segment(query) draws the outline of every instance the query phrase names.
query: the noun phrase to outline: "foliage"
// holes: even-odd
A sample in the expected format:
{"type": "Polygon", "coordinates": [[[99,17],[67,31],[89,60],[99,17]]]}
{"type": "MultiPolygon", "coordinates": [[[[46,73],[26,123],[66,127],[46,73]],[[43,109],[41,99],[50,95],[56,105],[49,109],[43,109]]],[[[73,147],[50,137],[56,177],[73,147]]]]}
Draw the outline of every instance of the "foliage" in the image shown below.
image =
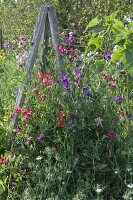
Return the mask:
{"type": "MultiPolygon", "coordinates": [[[[28,56],[28,51],[30,42],[21,34],[18,41],[7,41],[4,45],[5,48],[1,55],[1,98],[1,127],[0,131],[5,137],[7,133],[7,128],[12,120],[14,114],[18,115],[18,120],[17,127],[13,130],[12,135],[11,148],[7,147],[5,141],[2,139],[0,163],[0,197],[3,200],[16,199],[74,200],[79,200],[96,199],[101,200],[105,199],[109,200],[114,199],[128,199],[132,198],[132,189],[133,185],[132,174],[133,147],[132,149],[133,117],[133,104],[132,99],[133,93],[132,68],[133,30],[133,26],[132,22],[121,21],[117,18],[118,12],[115,12],[110,15],[101,19],[98,15],[86,26],[85,32],[88,43],[83,43],[86,47],[85,52],[81,52],[80,48],[73,49],[76,43],[74,33],[71,32],[67,34],[67,39],[62,33],[62,45],[57,50],[64,60],[66,73],[59,77],[56,65],[55,57],[53,49],[49,46],[49,64],[44,72],[41,71],[42,65],[42,45],[40,47],[37,59],[31,77],[31,82],[26,87],[25,95],[26,95],[24,106],[15,108],[14,109],[15,97],[19,95],[18,86],[20,83],[24,83],[25,77],[24,67],[28,56]]],[[[20,0],[16,6],[22,5],[20,0]]]]}
{"type": "Polygon", "coordinates": [[[1,14],[0,27],[2,27],[3,31],[4,38],[5,40],[10,37],[12,36],[12,39],[18,39],[17,37],[22,34],[26,36],[28,39],[31,39],[33,32],[34,27],[40,8],[43,2],[44,3],[52,4],[56,7],[59,24],[60,28],[64,31],[64,29],[78,29],[82,34],[82,32],[85,28],[87,23],[92,19],[98,15],[101,19],[105,16],[109,15],[114,11],[118,10],[118,13],[119,19],[124,19],[122,18],[126,17],[132,18],[132,2],[130,1],[125,1],[121,2],[120,0],[111,1],[111,0],[108,1],[104,0],[68,0],[39,0],[37,1],[33,0],[27,1],[29,0],[22,0],[24,1],[18,0],[17,2],[14,0],[9,1],[5,0],[4,0],[0,2],[1,14]],[[80,26],[80,31],[79,29],[80,26]]]}

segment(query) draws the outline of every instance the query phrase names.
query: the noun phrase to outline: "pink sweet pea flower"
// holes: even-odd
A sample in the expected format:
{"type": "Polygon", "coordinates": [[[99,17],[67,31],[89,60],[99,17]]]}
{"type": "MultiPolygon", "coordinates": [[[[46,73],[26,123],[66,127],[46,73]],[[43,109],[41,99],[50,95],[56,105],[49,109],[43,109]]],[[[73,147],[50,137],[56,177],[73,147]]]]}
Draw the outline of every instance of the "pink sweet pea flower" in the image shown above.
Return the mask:
{"type": "Polygon", "coordinates": [[[28,108],[23,112],[25,116],[29,117],[34,113],[28,108]]]}
{"type": "Polygon", "coordinates": [[[39,96],[40,100],[43,101],[44,101],[46,97],[45,96],[45,95],[40,93],[39,96]]]}
{"type": "Polygon", "coordinates": [[[33,93],[36,93],[37,91],[36,87],[35,89],[34,87],[32,90],[33,93]]]}
{"type": "Polygon", "coordinates": [[[15,110],[16,115],[17,114],[21,112],[23,110],[19,107],[18,106],[15,110]]]}
{"type": "Polygon", "coordinates": [[[108,133],[108,137],[112,140],[115,140],[115,133],[113,131],[109,131],[108,133]]]}
{"type": "Polygon", "coordinates": [[[14,119],[13,118],[13,114],[10,114],[9,117],[10,120],[14,119]]]}
{"type": "Polygon", "coordinates": [[[107,74],[104,72],[101,73],[102,78],[107,78],[107,74]]]}
{"type": "Polygon", "coordinates": [[[44,78],[44,74],[40,71],[38,71],[38,75],[40,78],[44,78]]]}

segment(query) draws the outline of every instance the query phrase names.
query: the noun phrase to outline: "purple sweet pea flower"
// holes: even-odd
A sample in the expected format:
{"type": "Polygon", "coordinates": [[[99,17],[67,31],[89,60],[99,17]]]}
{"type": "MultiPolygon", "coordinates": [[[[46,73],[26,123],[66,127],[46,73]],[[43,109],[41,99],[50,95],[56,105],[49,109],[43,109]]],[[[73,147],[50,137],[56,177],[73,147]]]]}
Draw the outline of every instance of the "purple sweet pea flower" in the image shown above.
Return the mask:
{"type": "Polygon", "coordinates": [[[117,99],[114,98],[112,98],[112,102],[113,102],[117,99]]]}
{"type": "Polygon", "coordinates": [[[110,61],[112,56],[112,52],[110,51],[106,52],[104,54],[104,60],[108,62],[109,61],[110,61]]]}
{"type": "Polygon", "coordinates": [[[27,40],[26,39],[24,36],[20,36],[20,42],[23,43],[27,40]]]}
{"type": "Polygon", "coordinates": [[[10,185],[11,188],[15,188],[17,185],[17,183],[15,182],[11,182],[10,185]]]}
{"type": "Polygon", "coordinates": [[[82,65],[82,61],[80,60],[77,61],[77,66],[78,66],[82,65]]]}
{"type": "Polygon", "coordinates": [[[19,90],[16,90],[15,93],[17,96],[19,94],[19,90]]]}
{"type": "Polygon", "coordinates": [[[3,47],[6,49],[8,49],[10,46],[8,42],[7,42],[3,44],[3,47]]]}
{"type": "Polygon", "coordinates": [[[123,98],[121,96],[117,96],[115,99],[118,104],[121,105],[122,103],[123,98]]]}
{"type": "Polygon", "coordinates": [[[64,80],[66,81],[63,81],[63,86],[66,88],[70,87],[71,84],[70,83],[68,80],[64,80]]]}
{"type": "Polygon", "coordinates": [[[121,67],[124,65],[121,61],[119,64],[120,68],[121,67]]]}
{"type": "Polygon", "coordinates": [[[75,77],[76,76],[80,73],[82,72],[82,68],[78,68],[80,69],[76,69],[74,72],[75,77]]]}
{"type": "Polygon", "coordinates": [[[62,75],[60,79],[63,83],[63,87],[67,89],[68,91],[66,92],[70,92],[70,87],[71,85],[68,79],[68,75],[67,74],[63,74],[65,75],[62,75]]]}
{"type": "Polygon", "coordinates": [[[70,45],[74,42],[74,39],[73,32],[70,32],[68,37],[67,38],[67,44],[70,45]]]}
{"type": "Polygon", "coordinates": [[[68,79],[68,75],[67,74],[63,74],[60,79],[62,81],[64,81],[68,79]]]}
{"type": "Polygon", "coordinates": [[[90,96],[90,91],[88,87],[85,88],[85,86],[82,90],[83,93],[86,93],[86,96],[90,96]]]}
{"type": "Polygon", "coordinates": [[[66,90],[67,93],[71,93],[71,89],[69,88],[67,89],[66,90]]]}
{"type": "Polygon", "coordinates": [[[45,138],[44,134],[40,134],[37,139],[39,142],[43,142],[45,138]]]}

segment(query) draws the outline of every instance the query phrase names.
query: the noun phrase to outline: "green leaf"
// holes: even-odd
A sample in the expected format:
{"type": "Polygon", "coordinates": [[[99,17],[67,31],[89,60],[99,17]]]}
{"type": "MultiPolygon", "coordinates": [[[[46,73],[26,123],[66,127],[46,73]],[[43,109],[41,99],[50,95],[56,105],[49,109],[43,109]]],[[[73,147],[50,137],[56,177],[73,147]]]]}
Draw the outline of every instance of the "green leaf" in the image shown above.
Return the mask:
{"type": "Polygon", "coordinates": [[[114,21],[115,17],[116,17],[118,12],[116,11],[114,12],[109,16],[107,18],[106,16],[105,23],[108,24],[114,21]]]}
{"type": "Polygon", "coordinates": [[[112,32],[116,34],[121,34],[125,33],[125,29],[124,25],[120,20],[116,19],[115,18],[114,23],[112,27],[112,32]]]}
{"type": "Polygon", "coordinates": [[[124,48],[120,47],[119,46],[115,52],[114,52],[112,56],[111,61],[113,61],[113,62],[117,60],[122,60],[122,59],[124,55],[124,48]]]}
{"type": "Polygon", "coordinates": [[[88,47],[92,45],[96,46],[95,47],[95,51],[101,47],[102,46],[102,42],[100,38],[96,37],[98,38],[93,38],[89,40],[88,45],[88,47]]]}
{"type": "Polygon", "coordinates": [[[87,26],[85,31],[92,27],[96,26],[97,25],[102,21],[97,18],[99,17],[95,17],[95,18],[91,20],[87,26]]]}

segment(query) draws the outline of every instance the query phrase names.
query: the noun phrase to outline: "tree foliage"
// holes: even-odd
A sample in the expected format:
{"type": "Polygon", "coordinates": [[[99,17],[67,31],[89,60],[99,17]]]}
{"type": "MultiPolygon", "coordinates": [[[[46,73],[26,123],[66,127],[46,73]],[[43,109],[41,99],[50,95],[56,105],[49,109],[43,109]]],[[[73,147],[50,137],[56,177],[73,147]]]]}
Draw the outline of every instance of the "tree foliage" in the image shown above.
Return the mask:
{"type": "Polygon", "coordinates": [[[110,0],[74,0],[37,0],[39,1],[33,0],[1,0],[0,3],[0,10],[1,12],[0,23],[4,33],[4,38],[6,39],[12,37],[15,39],[18,35],[23,34],[27,36],[29,38],[32,36],[34,27],[36,22],[39,11],[42,4],[52,4],[56,7],[59,24],[61,29],[79,29],[84,30],[89,21],[98,15],[99,15],[100,19],[107,15],[110,15],[113,11],[118,10],[118,15],[120,19],[124,17],[125,16],[129,16],[129,14],[132,19],[132,1],[128,0],[123,1],[119,0],[112,1],[110,0]]]}

